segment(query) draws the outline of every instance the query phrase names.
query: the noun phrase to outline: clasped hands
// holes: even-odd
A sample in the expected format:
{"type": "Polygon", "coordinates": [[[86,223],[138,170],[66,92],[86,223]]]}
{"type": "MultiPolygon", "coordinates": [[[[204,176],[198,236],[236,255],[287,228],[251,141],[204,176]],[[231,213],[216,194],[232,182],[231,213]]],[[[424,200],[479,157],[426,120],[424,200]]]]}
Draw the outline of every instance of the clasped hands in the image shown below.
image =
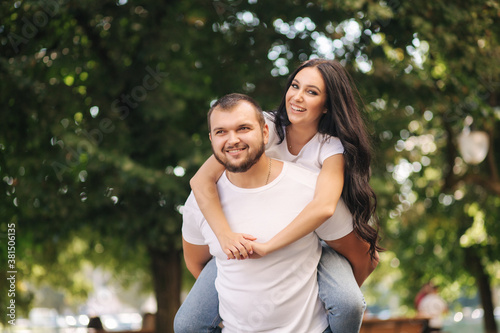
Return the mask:
{"type": "Polygon", "coordinates": [[[235,233],[231,232],[221,235],[218,239],[220,244],[223,251],[227,256],[228,260],[233,259],[241,260],[249,258],[252,259],[256,259],[264,256],[269,253],[269,243],[261,243],[255,242],[256,238],[251,235],[242,233],[235,233]]]}

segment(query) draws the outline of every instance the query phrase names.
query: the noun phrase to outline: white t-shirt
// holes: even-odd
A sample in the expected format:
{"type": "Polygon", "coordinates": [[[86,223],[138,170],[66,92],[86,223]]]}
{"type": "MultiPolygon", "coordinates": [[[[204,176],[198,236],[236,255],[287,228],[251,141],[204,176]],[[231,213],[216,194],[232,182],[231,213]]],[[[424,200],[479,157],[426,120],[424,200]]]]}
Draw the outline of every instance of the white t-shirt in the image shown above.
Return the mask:
{"type": "Polygon", "coordinates": [[[293,162],[315,172],[319,172],[326,158],[338,154],[343,154],[344,150],[341,140],[336,137],[318,133],[302,148],[298,155],[294,155],[290,153],[287,147],[288,146],[286,136],[282,143],[278,145],[279,137],[275,130],[275,125],[273,121],[273,115],[267,112],[264,112],[266,123],[269,127],[269,141],[266,147],[266,155],[273,158],[285,161],[293,162]]]}
{"type": "MultiPolygon", "coordinates": [[[[183,208],[183,237],[187,242],[198,245],[209,245],[210,252],[216,259],[218,275],[215,283],[219,296],[219,312],[223,320],[225,333],[234,332],[323,332],[328,325],[325,310],[318,296],[317,273],[316,269],[322,251],[316,234],[312,233],[293,243],[262,258],[254,260],[227,260],[216,237],[199,209],[192,193],[183,208]]],[[[217,187],[223,209],[232,231],[251,234],[260,242],[268,241],[291,222],[313,198],[317,178],[317,174],[293,164],[285,162],[281,173],[275,180],[263,187],[248,189],[236,187],[229,181],[224,173],[218,182],[217,187]]],[[[331,240],[341,238],[352,231],[352,220],[345,219],[335,219],[335,223],[325,223],[316,232],[320,238],[331,240]]]]}
{"type": "MultiPolygon", "coordinates": [[[[301,150],[298,155],[294,155],[289,152],[287,142],[285,137],[283,142],[278,145],[279,139],[275,129],[275,125],[273,121],[274,115],[268,112],[264,112],[265,120],[269,128],[269,140],[266,146],[266,155],[273,158],[284,161],[293,162],[314,172],[320,173],[324,161],[329,157],[338,154],[343,154],[344,149],[340,139],[328,135],[317,133],[301,150]]],[[[323,233],[323,229],[329,229],[327,224],[331,223],[339,225],[336,221],[348,222],[351,226],[350,230],[345,235],[349,233],[354,229],[352,228],[353,220],[352,215],[341,197],[337,205],[336,209],[332,218],[324,222],[317,230],[323,233]]],[[[319,236],[324,240],[335,240],[336,238],[323,237],[319,236]]]]}

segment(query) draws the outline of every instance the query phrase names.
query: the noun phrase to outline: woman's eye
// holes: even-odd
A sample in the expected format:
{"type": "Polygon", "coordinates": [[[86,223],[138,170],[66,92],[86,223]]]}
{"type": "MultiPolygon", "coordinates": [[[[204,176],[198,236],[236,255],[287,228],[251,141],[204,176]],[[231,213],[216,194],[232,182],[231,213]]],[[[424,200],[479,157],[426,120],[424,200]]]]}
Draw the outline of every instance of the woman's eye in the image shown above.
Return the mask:
{"type": "Polygon", "coordinates": [[[317,95],[319,94],[315,91],[311,90],[310,89],[309,94],[313,95],[317,95]]]}
{"type": "Polygon", "coordinates": [[[297,89],[298,89],[298,85],[294,83],[290,85],[292,86],[290,87],[297,89]]]}

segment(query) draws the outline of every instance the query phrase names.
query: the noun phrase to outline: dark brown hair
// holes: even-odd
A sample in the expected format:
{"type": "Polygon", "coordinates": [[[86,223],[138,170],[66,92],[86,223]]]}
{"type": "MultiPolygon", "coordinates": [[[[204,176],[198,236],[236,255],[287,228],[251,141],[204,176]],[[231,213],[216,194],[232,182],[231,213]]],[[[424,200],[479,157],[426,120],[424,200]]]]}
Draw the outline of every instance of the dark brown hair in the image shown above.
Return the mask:
{"type": "Polygon", "coordinates": [[[210,120],[212,112],[216,109],[219,109],[223,111],[228,111],[241,102],[245,101],[251,104],[254,108],[256,112],[256,117],[262,129],[265,124],[265,120],[263,114],[262,109],[258,103],[254,99],[247,95],[236,93],[232,93],[224,96],[217,100],[211,107],[208,112],[207,116],[207,120],[209,132],[211,131],[211,122],[210,120]]]}
{"type": "Polygon", "coordinates": [[[307,67],[316,67],[321,74],[324,81],[327,93],[327,113],[321,117],[318,127],[318,132],[339,138],[343,145],[345,162],[344,175],[344,185],[342,193],[342,197],[353,217],[355,231],[361,238],[370,244],[370,255],[375,259],[375,251],[383,250],[378,245],[378,232],[379,224],[376,212],[377,201],[375,193],[369,183],[370,177],[370,164],[372,156],[371,142],[357,104],[357,99],[362,101],[351,77],[342,65],[335,61],[320,59],[314,59],[305,62],[290,75],[283,98],[276,112],[275,121],[277,134],[280,138],[280,143],[284,140],[285,134],[284,128],[290,124],[286,110],[286,93],[298,72],[307,67]]]}

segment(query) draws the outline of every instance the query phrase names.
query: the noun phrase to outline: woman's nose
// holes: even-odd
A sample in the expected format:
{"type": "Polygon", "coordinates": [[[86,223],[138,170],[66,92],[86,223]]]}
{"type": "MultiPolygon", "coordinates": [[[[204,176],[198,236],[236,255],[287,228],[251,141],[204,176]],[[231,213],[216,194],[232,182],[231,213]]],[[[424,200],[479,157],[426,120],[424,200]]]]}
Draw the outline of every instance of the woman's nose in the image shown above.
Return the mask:
{"type": "Polygon", "coordinates": [[[298,101],[302,101],[303,99],[303,92],[302,90],[298,90],[293,97],[294,100],[298,101]]]}

